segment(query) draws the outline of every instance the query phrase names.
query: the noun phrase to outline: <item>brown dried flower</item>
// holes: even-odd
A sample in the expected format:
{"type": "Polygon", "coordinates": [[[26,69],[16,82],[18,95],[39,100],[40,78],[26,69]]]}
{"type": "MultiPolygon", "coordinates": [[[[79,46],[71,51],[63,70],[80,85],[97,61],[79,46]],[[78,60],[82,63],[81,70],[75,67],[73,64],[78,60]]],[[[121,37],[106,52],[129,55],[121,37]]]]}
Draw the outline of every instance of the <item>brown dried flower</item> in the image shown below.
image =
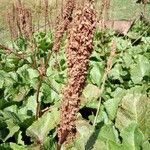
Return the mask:
{"type": "Polygon", "coordinates": [[[79,111],[80,104],[80,100],[79,98],[81,94],[84,87],[85,82],[88,69],[89,62],[89,58],[92,52],[93,48],[93,40],[96,23],[95,11],[94,10],[93,1],[87,0],[87,3],[76,11],[72,23],[71,23],[68,35],[68,42],[69,40],[68,46],[66,50],[67,57],[68,71],[68,76],[69,78],[67,87],[64,90],[64,95],[61,110],[61,119],[60,126],[58,130],[59,143],[60,145],[66,141],[67,142],[74,138],[76,133],[76,128],[75,124],[77,112],[79,111]]]}
{"type": "Polygon", "coordinates": [[[32,18],[31,11],[29,9],[25,8],[25,7],[21,1],[17,1],[13,6],[8,13],[7,18],[8,22],[11,35],[13,39],[15,39],[19,36],[22,36],[28,39],[32,36],[33,31],[32,26],[32,18]]]}
{"type": "Polygon", "coordinates": [[[66,4],[65,5],[65,9],[63,13],[63,20],[58,21],[61,23],[57,26],[55,37],[53,50],[56,52],[58,52],[60,48],[61,45],[61,41],[63,36],[65,32],[68,28],[68,27],[72,20],[72,14],[75,7],[75,0],[67,0],[66,4]]]}

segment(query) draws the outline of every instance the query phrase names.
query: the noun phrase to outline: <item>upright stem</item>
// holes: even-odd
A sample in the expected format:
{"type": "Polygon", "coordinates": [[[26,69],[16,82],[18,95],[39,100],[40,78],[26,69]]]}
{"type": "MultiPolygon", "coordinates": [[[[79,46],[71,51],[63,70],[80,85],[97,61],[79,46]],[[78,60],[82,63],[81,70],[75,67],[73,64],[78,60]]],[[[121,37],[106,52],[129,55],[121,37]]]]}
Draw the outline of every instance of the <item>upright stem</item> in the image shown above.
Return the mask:
{"type": "Polygon", "coordinates": [[[112,48],[110,55],[107,61],[107,65],[105,69],[104,75],[102,81],[101,89],[99,99],[99,101],[96,114],[93,125],[95,128],[96,125],[99,112],[100,112],[101,100],[102,97],[101,96],[105,89],[105,85],[107,78],[107,77],[109,73],[112,68],[113,62],[112,62],[115,55],[116,49],[116,45],[115,41],[113,41],[112,48]]]}
{"type": "Polygon", "coordinates": [[[104,91],[105,84],[107,77],[107,70],[106,68],[103,78],[103,82],[102,83],[101,90],[100,94],[99,101],[96,114],[94,121],[93,126],[96,126],[98,115],[100,111],[101,101],[101,95],[104,91]]]}
{"type": "Polygon", "coordinates": [[[43,77],[41,75],[40,78],[39,83],[37,89],[36,101],[37,105],[36,112],[36,119],[38,119],[40,117],[41,113],[41,103],[39,99],[40,89],[41,89],[43,77]]]}

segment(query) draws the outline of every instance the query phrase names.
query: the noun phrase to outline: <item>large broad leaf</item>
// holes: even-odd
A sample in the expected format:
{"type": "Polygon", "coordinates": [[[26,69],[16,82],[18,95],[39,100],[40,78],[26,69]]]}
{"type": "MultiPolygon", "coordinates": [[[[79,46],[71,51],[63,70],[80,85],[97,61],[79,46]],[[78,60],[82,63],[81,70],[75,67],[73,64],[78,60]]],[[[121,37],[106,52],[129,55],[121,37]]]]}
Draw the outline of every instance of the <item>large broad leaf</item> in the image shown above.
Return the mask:
{"type": "Polygon", "coordinates": [[[17,72],[16,70],[18,77],[19,79],[20,77],[21,82],[25,84],[28,84],[30,81],[28,70],[29,66],[26,64],[22,66],[23,67],[18,68],[17,72]]]}
{"type": "Polygon", "coordinates": [[[14,123],[12,119],[10,119],[6,121],[7,125],[7,129],[9,130],[9,134],[7,135],[3,141],[5,141],[14,135],[20,128],[17,124],[14,123]]]}
{"type": "Polygon", "coordinates": [[[48,112],[47,112],[40,118],[31,125],[27,130],[27,135],[31,137],[31,138],[36,140],[38,142],[43,143],[45,140],[49,131],[55,128],[59,122],[59,112],[57,108],[53,108],[48,112]]]}
{"type": "Polygon", "coordinates": [[[139,127],[145,136],[145,138],[148,138],[150,135],[150,118],[149,120],[150,112],[150,100],[146,95],[142,93],[142,87],[141,90],[137,88],[133,88],[133,89],[128,90],[127,94],[123,97],[121,105],[119,109],[118,110],[116,118],[116,126],[121,130],[119,131],[123,130],[123,128],[127,127],[131,122],[135,121],[139,126],[139,127]]]}
{"type": "Polygon", "coordinates": [[[98,139],[97,139],[95,144],[93,150],[102,149],[98,147],[102,144],[103,149],[112,150],[140,150],[141,146],[143,142],[143,135],[139,129],[137,128],[137,124],[135,123],[131,123],[130,125],[123,129],[120,135],[121,135],[123,141],[121,144],[118,137],[118,133],[116,129],[111,125],[109,125],[102,127],[101,131],[100,131],[98,139]]]}
{"type": "Polygon", "coordinates": [[[131,69],[130,70],[131,74],[131,78],[134,83],[136,84],[142,81],[143,77],[147,75],[148,77],[150,74],[150,62],[145,56],[141,55],[139,55],[137,61],[137,63],[133,65],[131,65],[131,69]]]}
{"type": "Polygon", "coordinates": [[[41,90],[42,88],[43,95],[42,102],[47,103],[52,103],[59,100],[60,98],[60,93],[62,92],[60,92],[62,88],[62,84],[61,84],[57,82],[53,79],[47,79],[42,85],[41,90]]]}
{"type": "Polygon", "coordinates": [[[84,88],[83,93],[81,97],[81,103],[82,107],[86,105],[86,107],[95,108],[97,108],[98,101],[96,100],[99,98],[100,94],[100,90],[97,86],[90,84],[89,84],[84,88]]]}
{"type": "Polygon", "coordinates": [[[125,150],[141,150],[141,146],[143,142],[143,135],[141,131],[137,128],[137,124],[136,123],[132,123],[130,124],[122,130],[121,134],[120,134],[123,139],[122,145],[122,149],[125,150]]]}
{"type": "Polygon", "coordinates": [[[0,137],[4,142],[14,135],[20,128],[18,124],[21,122],[20,120],[15,113],[17,108],[16,108],[15,104],[14,106],[11,106],[4,109],[5,110],[0,112],[2,113],[0,113],[3,117],[3,119],[1,119],[1,123],[2,127],[3,125],[3,129],[0,130],[0,137]],[[4,123],[4,119],[5,120],[5,124],[3,124],[2,123],[4,123]],[[4,125],[6,124],[7,126],[4,125]]]}
{"type": "Polygon", "coordinates": [[[125,90],[121,89],[122,88],[117,88],[116,91],[111,94],[114,98],[107,100],[104,104],[105,107],[109,117],[111,120],[115,119],[118,108],[119,105],[121,100],[122,100],[122,98],[125,94],[125,90]]]}
{"type": "Polygon", "coordinates": [[[29,77],[32,81],[32,79],[38,77],[39,75],[38,71],[34,69],[30,68],[28,69],[27,69],[29,76],[29,77]]]}
{"type": "Polygon", "coordinates": [[[92,66],[92,69],[90,71],[90,78],[93,84],[97,84],[95,85],[100,86],[104,71],[102,64],[103,63],[95,62],[91,62],[92,66]]]}
{"type": "Polygon", "coordinates": [[[105,141],[109,140],[113,142],[119,143],[118,134],[118,133],[114,126],[112,125],[106,125],[102,127],[100,133],[99,138],[102,139],[107,140],[105,141]]]}
{"type": "MultiPolygon", "coordinates": [[[[34,94],[34,95],[29,97],[27,101],[24,102],[22,106],[18,111],[18,113],[24,117],[24,119],[30,118],[31,116],[35,116],[36,112],[37,103],[36,100],[36,94],[34,94]]],[[[40,96],[41,98],[41,94],[40,92],[40,96]]]]}
{"type": "Polygon", "coordinates": [[[118,81],[123,82],[123,81],[121,77],[121,76],[123,73],[123,72],[121,64],[116,64],[111,70],[109,76],[114,80],[120,80],[118,81]]]}

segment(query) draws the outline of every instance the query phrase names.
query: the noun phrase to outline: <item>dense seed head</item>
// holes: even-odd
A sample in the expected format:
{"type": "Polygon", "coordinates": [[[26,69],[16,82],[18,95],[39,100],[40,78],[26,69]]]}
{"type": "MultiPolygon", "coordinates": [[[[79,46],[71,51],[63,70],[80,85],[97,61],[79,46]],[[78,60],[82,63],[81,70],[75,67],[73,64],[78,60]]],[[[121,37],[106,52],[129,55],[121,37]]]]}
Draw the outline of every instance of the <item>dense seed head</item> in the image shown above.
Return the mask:
{"type": "Polygon", "coordinates": [[[76,133],[76,128],[75,123],[78,110],[79,112],[80,102],[80,96],[84,87],[85,82],[88,69],[89,62],[89,58],[92,52],[93,48],[93,39],[96,23],[95,10],[94,12],[93,2],[92,2],[88,0],[87,1],[84,6],[83,6],[77,10],[76,11],[68,32],[68,46],[66,50],[68,69],[68,84],[64,90],[64,95],[61,110],[61,120],[59,130],[58,128],[59,144],[65,143],[63,142],[67,142],[74,138],[76,133]]]}

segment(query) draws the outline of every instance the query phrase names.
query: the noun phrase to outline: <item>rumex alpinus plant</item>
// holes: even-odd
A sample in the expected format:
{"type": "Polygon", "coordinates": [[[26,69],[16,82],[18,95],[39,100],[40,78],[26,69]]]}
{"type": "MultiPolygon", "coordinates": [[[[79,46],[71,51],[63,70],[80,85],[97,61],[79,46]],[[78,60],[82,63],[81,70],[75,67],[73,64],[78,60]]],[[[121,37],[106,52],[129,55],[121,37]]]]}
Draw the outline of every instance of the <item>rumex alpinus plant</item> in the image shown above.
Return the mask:
{"type": "Polygon", "coordinates": [[[63,20],[58,22],[60,22],[60,23],[57,28],[56,30],[57,30],[55,34],[55,37],[53,50],[56,52],[58,52],[60,48],[62,38],[65,32],[68,28],[68,27],[72,20],[72,17],[73,11],[75,7],[75,0],[67,0],[65,5],[65,9],[63,13],[63,18],[62,18],[63,20]]]}
{"type": "Polygon", "coordinates": [[[68,33],[68,46],[66,50],[68,69],[68,83],[65,89],[64,90],[63,100],[61,108],[61,117],[60,126],[58,130],[59,143],[60,145],[64,143],[64,142],[68,142],[75,137],[76,133],[76,127],[75,122],[77,118],[77,112],[79,111],[80,103],[80,96],[84,87],[85,82],[88,69],[89,62],[89,58],[92,52],[93,48],[93,40],[96,23],[95,9],[93,5],[93,1],[89,0],[87,0],[87,1],[84,6],[83,6],[76,11],[68,33]]]}
{"type": "MultiPolygon", "coordinates": [[[[46,75],[46,72],[48,67],[48,63],[50,59],[52,53],[51,52],[49,49],[51,49],[51,44],[53,43],[45,43],[45,45],[41,42],[43,44],[40,44],[40,39],[38,42],[38,37],[36,37],[36,34],[33,34],[34,32],[33,28],[31,11],[25,7],[25,5],[21,2],[23,1],[17,0],[13,5],[13,7],[8,14],[7,19],[10,30],[11,38],[12,36],[13,45],[15,45],[15,42],[20,41],[18,40],[23,39],[24,43],[24,44],[28,46],[28,52],[26,52],[27,48],[27,47],[25,48],[26,50],[22,51],[19,46],[18,52],[19,50],[20,52],[21,53],[17,52],[17,51],[15,47],[13,47],[13,49],[7,47],[3,45],[0,45],[0,49],[1,47],[8,55],[12,53],[13,54],[18,58],[27,62],[32,68],[33,69],[37,71],[39,75],[39,78],[36,91],[37,91],[36,98],[37,107],[36,108],[36,114],[35,116],[37,120],[42,115],[41,106],[39,95],[43,80],[46,75]],[[28,61],[28,57],[30,57],[31,61],[28,61]],[[43,54],[40,53],[45,53],[43,54]],[[14,31],[13,29],[14,27],[14,31]]],[[[39,37],[40,38],[46,36],[46,33],[42,33],[38,32],[37,34],[39,37]]],[[[45,0],[46,6],[47,8],[48,6],[47,1],[45,0]]]]}

